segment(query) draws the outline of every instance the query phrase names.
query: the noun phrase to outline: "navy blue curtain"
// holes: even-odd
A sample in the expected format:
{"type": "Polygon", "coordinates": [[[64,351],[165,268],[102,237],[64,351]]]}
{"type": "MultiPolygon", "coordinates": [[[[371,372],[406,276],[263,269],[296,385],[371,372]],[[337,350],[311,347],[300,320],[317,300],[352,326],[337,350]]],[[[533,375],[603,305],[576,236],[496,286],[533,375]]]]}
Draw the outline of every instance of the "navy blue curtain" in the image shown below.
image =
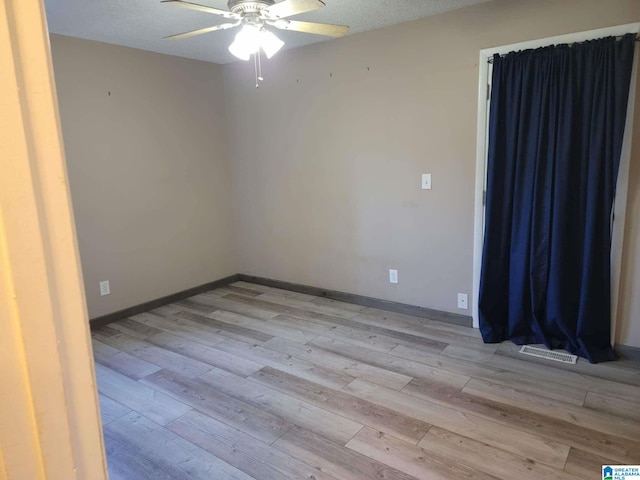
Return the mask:
{"type": "Polygon", "coordinates": [[[619,40],[613,37],[571,45],[561,45],[494,56],[489,127],[489,143],[484,244],[479,299],[480,329],[485,342],[494,343],[509,339],[516,344],[544,344],[549,348],[561,348],[595,362],[615,359],[610,342],[610,263],[612,210],[624,131],[635,40],[631,33],[619,40]]]}

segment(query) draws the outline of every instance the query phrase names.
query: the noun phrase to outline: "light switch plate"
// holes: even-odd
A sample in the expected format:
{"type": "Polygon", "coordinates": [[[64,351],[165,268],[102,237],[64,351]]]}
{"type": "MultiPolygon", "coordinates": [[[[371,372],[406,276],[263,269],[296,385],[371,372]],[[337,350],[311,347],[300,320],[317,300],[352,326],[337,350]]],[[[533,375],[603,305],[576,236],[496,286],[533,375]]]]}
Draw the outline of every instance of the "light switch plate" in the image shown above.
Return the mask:
{"type": "Polygon", "coordinates": [[[432,188],[431,185],[432,185],[431,178],[431,174],[422,174],[422,179],[421,188],[424,190],[428,190],[432,188]]]}

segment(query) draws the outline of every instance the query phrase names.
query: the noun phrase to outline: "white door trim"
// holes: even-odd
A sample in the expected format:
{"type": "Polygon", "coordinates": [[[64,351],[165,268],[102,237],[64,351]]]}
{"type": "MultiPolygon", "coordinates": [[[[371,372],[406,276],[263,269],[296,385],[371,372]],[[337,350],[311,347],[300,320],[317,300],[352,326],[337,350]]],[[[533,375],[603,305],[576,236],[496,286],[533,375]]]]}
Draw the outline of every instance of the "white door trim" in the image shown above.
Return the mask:
{"type": "Polygon", "coordinates": [[[0,478],[27,479],[104,480],[107,476],[90,334],[62,141],[44,5],[41,0],[5,0],[0,5],[0,198],[0,386],[0,478]]]}
{"type": "MultiPolygon", "coordinates": [[[[503,55],[513,51],[528,49],[563,43],[574,43],[609,36],[617,36],[629,33],[640,33],[640,23],[628,24],[546,38],[484,49],[479,52],[479,76],[478,99],[476,165],[474,224],[473,289],[472,315],[474,328],[479,328],[478,302],[484,231],[484,210],[483,199],[486,175],[486,163],[488,151],[487,136],[489,105],[486,96],[489,75],[488,60],[495,54],[503,55]]],[[[631,135],[625,135],[626,151],[623,147],[618,184],[618,196],[614,209],[618,221],[614,222],[613,242],[612,257],[612,342],[615,337],[615,331],[621,269],[621,259],[626,207],[628,175],[631,139],[631,135]]],[[[632,79],[633,86],[636,69],[634,65],[634,75],[632,79]]],[[[632,87],[632,97],[635,92],[632,87]]],[[[631,110],[634,104],[630,103],[631,110]]]]}

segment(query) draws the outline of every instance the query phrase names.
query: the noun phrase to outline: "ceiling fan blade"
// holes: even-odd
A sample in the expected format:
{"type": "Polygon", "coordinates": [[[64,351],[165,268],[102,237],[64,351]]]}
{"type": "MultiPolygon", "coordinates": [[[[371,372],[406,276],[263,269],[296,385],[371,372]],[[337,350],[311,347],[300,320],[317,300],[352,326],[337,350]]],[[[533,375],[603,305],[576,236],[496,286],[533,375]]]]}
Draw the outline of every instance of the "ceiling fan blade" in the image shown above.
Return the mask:
{"type": "Polygon", "coordinates": [[[283,18],[300,14],[315,10],[324,7],[325,3],[320,0],[285,0],[275,4],[267,8],[267,12],[273,17],[279,18],[283,18]]]}
{"type": "Polygon", "coordinates": [[[348,26],[307,22],[288,20],[278,20],[272,24],[277,28],[285,30],[290,30],[307,33],[337,37],[342,37],[348,32],[349,28],[348,26]]]}
{"type": "Polygon", "coordinates": [[[230,19],[237,19],[241,17],[232,12],[189,2],[181,0],[162,0],[161,3],[165,3],[174,5],[189,9],[217,15],[230,19]]]}
{"type": "Polygon", "coordinates": [[[198,35],[220,30],[224,30],[235,27],[240,24],[238,23],[227,23],[210,27],[208,27],[196,30],[164,37],[164,39],[180,39],[187,38],[198,35]]]}

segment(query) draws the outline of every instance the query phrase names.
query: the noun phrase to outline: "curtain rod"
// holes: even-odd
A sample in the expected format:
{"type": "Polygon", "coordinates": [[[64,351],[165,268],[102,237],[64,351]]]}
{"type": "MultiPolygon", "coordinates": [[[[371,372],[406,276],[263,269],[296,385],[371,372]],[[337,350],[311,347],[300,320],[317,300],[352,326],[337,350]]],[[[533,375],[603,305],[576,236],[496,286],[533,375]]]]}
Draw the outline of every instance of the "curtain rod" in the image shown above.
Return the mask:
{"type": "MultiPolygon", "coordinates": [[[[561,43],[558,45],[569,45],[569,46],[573,45],[577,43],[583,43],[590,40],[586,40],[584,41],[568,43],[561,43]]],[[[487,60],[487,63],[492,64],[493,62],[493,56],[487,60]]],[[[640,38],[637,34],[634,42],[640,42],[640,38]]],[[[624,37],[626,35],[620,35],[615,37],[616,39],[620,39],[624,37]]],[[[501,57],[506,55],[508,54],[504,54],[499,56],[501,56],[501,57]]]]}

